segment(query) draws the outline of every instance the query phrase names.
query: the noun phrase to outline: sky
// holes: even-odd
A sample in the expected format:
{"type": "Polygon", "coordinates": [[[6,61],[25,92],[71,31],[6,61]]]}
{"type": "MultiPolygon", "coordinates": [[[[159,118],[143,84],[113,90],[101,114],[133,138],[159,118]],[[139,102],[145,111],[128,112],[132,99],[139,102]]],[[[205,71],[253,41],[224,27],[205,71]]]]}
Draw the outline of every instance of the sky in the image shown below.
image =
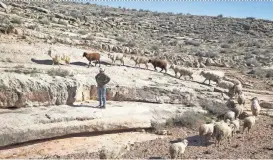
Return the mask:
{"type": "Polygon", "coordinates": [[[181,13],[185,14],[189,13],[193,15],[201,15],[216,16],[221,14],[225,17],[235,17],[240,18],[253,17],[261,19],[273,20],[273,1],[257,1],[259,0],[253,1],[233,1],[225,2],[224,0],[214,1],[206,1],[208,2],[200,1],[189,1],[191,0],[185,1],[132,1],[129,0],[125,1],[119,1],[109,0],[107,1],[90,1],[91,4],[107,5],[113,7],[123,7],[133,9],[141,9],[162,12],[166,12],[181,13]]]}

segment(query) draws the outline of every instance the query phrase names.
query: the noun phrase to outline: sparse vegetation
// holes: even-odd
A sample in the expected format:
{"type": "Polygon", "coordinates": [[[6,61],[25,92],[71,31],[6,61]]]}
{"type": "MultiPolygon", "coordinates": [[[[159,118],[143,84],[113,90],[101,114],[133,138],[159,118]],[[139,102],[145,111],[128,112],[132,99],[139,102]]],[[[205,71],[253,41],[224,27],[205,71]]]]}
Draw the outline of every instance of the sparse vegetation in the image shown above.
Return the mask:
{"type": "Polygon", "coordinates": [[[173,126],[178,126],[191,128],[195,128],[199,126],[201,124],[205,123],[206,119],[206,115],[203,113],[199,113],[192,111],[187,111],[182,114],[173,118],[172,118],[168,120],[167,121],[166,125],[173,126]]]}
{"type": "Polygon", "coordinates": [[[47,73],[48,75],[53,76],[58,76],[63,77],[72,76],[72,73],[71,75],[69,71],[64,69],[58,68],[56,69],[54,68],[47,71],[47,73]]]}
{"type": "Polygon", "coordinates": [[[50,22],[47,18],[43,18],[38,21],[42,24],[44,24],[49,25],[50,23],[50,22]]]}

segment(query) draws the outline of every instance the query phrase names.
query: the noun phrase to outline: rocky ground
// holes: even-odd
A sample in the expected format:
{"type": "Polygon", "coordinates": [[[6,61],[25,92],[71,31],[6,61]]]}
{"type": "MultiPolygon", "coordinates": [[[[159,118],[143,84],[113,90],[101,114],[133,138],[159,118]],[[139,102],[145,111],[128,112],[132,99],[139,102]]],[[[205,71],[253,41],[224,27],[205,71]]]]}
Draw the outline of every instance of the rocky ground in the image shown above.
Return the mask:
{"type": "Polygon", "coordinates": [[[272,64],[273,53],[272,42],[272,21],[255,19],[250,17],[244,19],[221,17],[197,16],[185,14],[159,13],[140,10],[133,10],[67,2],[56,2],[52,3],[44,2],[6,2],[7,6],[0,2],[0,71],[0,122],[0,158],[98,158],[98,152],[104,146],[111,148],[111,144],[130,145],[130,151],[124,153],[123,158],[169,158],[168,149],[171,140],[179,138],[189,138],[190,144],[185,153],[184,158],[272,158],[272,135],[273,97],[272,64]],[[211,145],[207,147],[198,145],[197,128],[190,129],[185,127],[168,127],[172,135],[156,135],[150,128],[157,128],[154,122],[165,122],[177,116],[183,120],[196,126],[210,120],[211,116],[207,119],[186,119],[187,112],[193,115],[202,115],[208,111],[218,115],[226,111],[225,103],[228,95],[220,93],[227,91],[215,86],[215,81],[211,85],[203,84],[204,78],[198,74],[203,70],[209,70],[215,73],[240,80],[243,86],[243,91],[247,98],[246,111],[250,113],[250,99],[255,96],[259,98],[262,109],[261,115],[249,137],[243,143],[241,133],[234,137],[231,145],[218,149],[211,145]],[[190,67],[194,72],[192,81],[175,78],[172,70],[168,69],[167,73],[161,73],[154,71],[151,63],[148,70],[134,67],[134,62],[129,59],[131,55],[166,58],[168,62],[168,68],[170,64],[176,62],[186,67],[190,67]],[[111,78],[107,91],[108,107],[104,110],[96,108],[96,90],[94,77],[98,71],[98,66],[87,68],[88,61],[82,55],[84,51],[93,51],[101,53],[102,66],[111,78]],[[66,54],[71,56],[71,65],[52,65],[52,60],[47,53],[50,47],[54,49],[54,54],[66,54]],[[107,56],[106,52],[120,52],[126,55],[125,66],[113,65],[107,56]],[[202,68],[187,65],[201,57],[206,67],[202,68]],[[139,128],[144,128],[147,132],[135,132],[139,128]],[[205,63],[209,59],[213,59],[213,63],[205,63]],[[219,58],[225,63],[220,63],[219,58]]]}

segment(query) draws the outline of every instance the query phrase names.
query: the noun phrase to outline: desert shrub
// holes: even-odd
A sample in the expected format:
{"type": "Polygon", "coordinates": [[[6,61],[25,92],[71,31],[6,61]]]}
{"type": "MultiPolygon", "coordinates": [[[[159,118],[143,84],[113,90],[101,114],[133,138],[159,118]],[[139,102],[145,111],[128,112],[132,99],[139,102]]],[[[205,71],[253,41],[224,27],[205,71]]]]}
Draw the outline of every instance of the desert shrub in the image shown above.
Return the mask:
{"type": "Polygon", "coordinates": [[[267,77],[265,78],[269,78],[273,77],[273,69],[267,69],[259,67],[254,69],[254,74],[259,77],[263,78],[267,77]]]}
{"type": "Polygon", "coordinates": [[[21,19],[18,17],[14,17],[11,19],[11,23],[20,24],[22,24],[23,23],[21,19]]]}
{"type": "Polygon", "coordinates": [[[59,19],[58,24],[65,25],[65,27],[68,23],[68,21],[59,19]]]}
{"type": "Polygon", "coordinates": [[[220,51],[219,52],[223,54],[228,53],[230,51],[226,49],[220,49],[220,51]]]}
{"type": "Polygon", "coordinates": [[[253,65],[257,67],[261,65],[260,64],[257,60],[256,58],[251,58],[246,61],[247,66],[249,66],[253,65]]]}
{"type": "Polygon", "coordinates": [[[47,71],[47,73],[48,75],[53,76],[59,76],[64,77],[71,76],[71,75],[68,70],[66,70],[59,68],[57,69],[53,68],[47,71]]]}
{"type": "Polygon", "coordinates": [[[125,42],[127,40],[125,38],[121,37],[116,37],[115,39],[120,42],[125,42]]]}
{"type": "Polygon", "coordinates": [[[228,44],[221,44],[221,48],[230,48],[232,47],[228,44]]]}
{"type": "Polygon", "coordinates": [[[89,35],[84,39],[88,40],[92,40],[91,41],[95,40],[95,37],[93,35],[89,35]]]}
{"type": "Polygon", "coordinates": [[[88,34],[88,31],[84,30],[79,30],[78,33],[82,35],[84,35],[88,34]]]}
{"type": "Polygon", "coordinates": [[[131,40],[126,44],[123,46],[131,47],[135,47],[136,46],[136,42],[131,40]]]}
{"type": "Polygon", "coordinates": [[[220,14],[216,17],[220,18],[223,18],[223,14],[220,14]]]}
{"type": "Polygon", "coordinates": [[[38,21],[42,24],[44,24],[49,25],[50,23],[50,22],[47,18],[43,18],[38,21]]]}
{"type": "Polygon", "coordinates": [[[37,30],[39,30],[39,26],[36,24],[31,25],[27,26],[28,29],[37,30]]]}
{"type": "Polygon", "coordinates": [[[151,128],[154,130],[160,130],[166,128],[167,124],[166,126],[167,123],[164,123],[156,121],[152,121],[151,124],[151,128]]]}
{"type": "Polygon", "coordinates": [[[152,47],[151,45],[151,50],[155,51],[159,51],[159,47],[155,45],[153,45],[152,47]]]}
{"type": "Polygon", "coordinates": [[[200,101],[200,105],[205,109],[209,111],[209,113],[210,113],[217,116],[222,115],[228,111],[229,110],[225,104],[217,102],[215,102],[208,100],[204,99],[200,101]]]}
{"type": "Polygon", "coordinates": [[[205,119],[206,119],[206,115],[203,113],[199,113],[192,111],[185,111],[183,114],[176,116],[173,118],[169,119],[166,121],[166,125],[171,126],[179,126],[193,128],[197,127],[201,124],[204,123],[205,119]]]}
{"type": "Polygon", "coordinates": [[[200,46],[200,42],[192,40],[186,40],[185,43],[187,45],[200,46]]]}
{"type": "Polygon", "coordinates": [[[255,18],[253,17],[246,17],[246,19],[251,20],[255,20],[255,18]]]}

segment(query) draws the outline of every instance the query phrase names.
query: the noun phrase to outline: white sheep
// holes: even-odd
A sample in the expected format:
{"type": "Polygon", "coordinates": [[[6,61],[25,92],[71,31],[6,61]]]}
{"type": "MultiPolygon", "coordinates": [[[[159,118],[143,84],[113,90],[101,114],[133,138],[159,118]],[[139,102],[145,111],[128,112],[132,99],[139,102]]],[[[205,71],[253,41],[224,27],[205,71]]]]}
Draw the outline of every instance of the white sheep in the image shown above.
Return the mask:
{"type": "Polygon", "coordinates": [[[55,50],[51,48],[49,49],[47,54],[51,57],[53,62],[52,65],[58,64],[58,66],[61,62],[62,61],[66,62],[64,63],[68,65],[70,64],[70,55],[65,55],[64,53],[61,57],[60,55],[56,53],[56,50],[55,50]],[[52,51],[54,51],[55,53],[53,56],[52,51]]]}
{"type": "Polygon", "coordinates": [[[235,119],[235,112],[233,111],[227,111],[224,116],[224,120],[226,123],[228,118],[230,121],[231,121],[235,119]]]}
{"type": "Polygon", "coordinates": [[[175,73],[175,77],[177,77],[177,73],[181,73],[180,74],[179,80],[181,77],[181,76],[186,75],[184,76],[189,76],[189,79],[193,80],[193,76],[191,75],[193,75],[193,71],[189,69],[176,65],[172,64],[170,67],[170,69],[173,69],[175,73]]]}
{"type": "Polygon", "coordinates": [[[120,53],[108,53],[107,56],[108,54],[108,59],[109,57],[112,61],[112,63],[115,63],[116,60],[119,60],[124,66],[124,59],[126,56],[124,54],[120,53]]]}
{"type": "Polygon", "coordinates": [[[216,83],[217,83],[217,86],[225,89],[229,89],[234,87],[234,83],[227,81],[226,81],[222,79],[218,79],[216,83]]]}
{"type": "Polygon", "coordinates": [[[203,140],[204,136],[205,138],[206,143],[211,137],[212,136],[215,123],[214,119],[211,123],[207,124],[202,124],[199,128],[199,132],[200,140],[201,144],[203,144],[203,140]]]}
{"type": "Polygon", "coordinates": [[[250,117],[246,117],[243,122],[243,131],[242,129],[243,135],[243,141],[244,139],[244,132],[247,127],[248,129],[248,135],[249,133],[251,128],[255,125],[256,121],[256,117],[254,116],[248,116],[250,117]]]}
{"type": "Polygon", "coordinates": [[[226,137],[230,143],[231,142],[232,132],[234,130],[233,127],[234,129],[234,124],[222,123],[218,123],[216,124],[215,124],[214,128],[214,132],[216,141],[215,142],[215,147],[218,143],[218,148],[221,144],[221,141],[225,139],[226,137]]]}
{"type": "Polygon", "coordinates": [[[239,131],[240,127],[240,123],[239,119],[234,120],[230,121],[230,124],[234,124],[234,127],[232,132],[232,136],[234,136],[237,131],[239,131]]]}
{"type": "Polygon", "coordinates": [[[201,71],[200,75],[202,75],[205,79],[206,80],[202,83],[205,83],[205,81],[209,80],[209,84],[210,86],[210,81],[212,81],[216,82],[224,76],[225,75],[222,76],[212,72],[206,71],[201,71]]]}
{"type": "Polygon", "coordinates": [[[133,56],[129,59],[131,59],[135,62],[135,66],[138,65],[140,69],[140,64],[145,64],[147,70],[148,68],[148,63],[149,59],[145,57],[133,56]]]}
{"type": "Polygon", "coordinates": [[[183,157],[182,156],[185,151],[186,147],[187,147],[189,142],[187,141],[189,140],[185,139],[180,142],[175,143],[171,144],[169,150],[171,158],[171,159],[175,159],[179,157],[179,156],[183,157]]]}
{"type": "Polygon", "coordinates": [[[257,97],[254,97],[253,99],[252,97],[251,108],[252,113],[254,116],[258,116],[260,112],[261,108],[259,104],[259,101],[257,97]]]}

